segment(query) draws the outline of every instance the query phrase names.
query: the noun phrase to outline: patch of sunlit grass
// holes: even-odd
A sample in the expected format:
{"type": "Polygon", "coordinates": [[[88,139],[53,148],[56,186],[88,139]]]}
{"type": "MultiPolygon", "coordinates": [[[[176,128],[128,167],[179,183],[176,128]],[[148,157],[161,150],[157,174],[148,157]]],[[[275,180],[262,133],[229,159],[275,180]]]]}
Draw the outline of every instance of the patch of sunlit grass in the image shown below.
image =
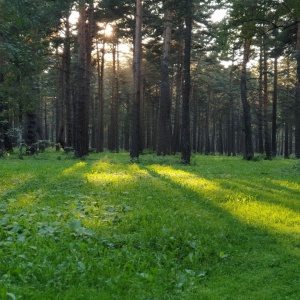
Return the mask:
{"type": "Polygon", "coordinates": [[[10,210],[13,211],[16,209],[23,209],[29,206],[36,205],[39,201],[39,199],[41,195],[41,190],[36,191],[18,194],[16,198],[9,198],[8,201],[10,205],[9,206],[10,210]]]}
{"type": "Polygon", "coordinates": [[[243,161],[240,157],[210,156],[195,155],[191,166],[178,165],[179,157],[157,157],[153,155],[142,155],[139,164],[130,164],[128,153],[114,153],[92,154],[81,162],[61,154],[61,159],[57,161],[57,152],[50,153],[35,158],[25,157],[23,161],[0,160],[0,171],[5,170],[5,180],[1,175],[0,212],[0,299],[35,299],[175,299],[292,299],[299,299],[299,279],[295,275],[300,267],[299,260],[299,215],[300,207],[298,193],[300,181],[292,160],[280,160],[253,162],[243,161]]]}
{"type": "Polygon", "coordinates": [[[168,166],[153,165],[149,167],[150,170],[160,175],[160,176],[168,178],[170,180],[175,183],[185,187],[194,191],[202,193],[207,191],[212,192],[219,190],[219,186],[215,183],[211,181],[204,178],[202,178],[190,172],[178,169],[175,169],[169,166],[168,166]]]}
{"type": "Polygon", "coordinates": [[[3,197],[4,196],[8,193],[14,189],[19,188],[25,185],[33,179],[35,177],[31,174],[29,173],[18,172],[18,174],[11,175],[9,171],[6,175],[2,170],[1,174],[0,183],[0,194],[2,193],[3,197]]]}
{"type": "Polygon", "coordinates": [[[250,225],[268,231],[273,234],[279,233],[280,234],[300,234],[300,217],[299,213],[291,209],[289,209],[273,203],[266,203],[262,201],[258,201],[250,198],[244,195],[239,193],[231,196],[231,200],[221,204],[221,207],[228,211],[231,214],[245,224],[250,225]]]}
{"type": "Polygon", "coordinates": [[[85,167],[86,166],[86,162],[79,162],[70,167],[65,169],[62,173],[62,174],[66,175],[71,174],[76,172],[80,169],[85,167]]]}
{"type": "Polygon", "coordinates": [[[124,182],[133,180],[133,176],[123,173],[109,173],[101,172],[103,173],[86,174],[86,177],[88,181],[92,183],[105,184],[117,182],[124,182]]]}
{"type": "Polygon", "coordinates": [[[291,190],[299,193],[299,199],[300,197],[300,185],[299,183],[285,180],[269,180],[276,186],[283,187],[289,190],[287,190],[288,193],[290,189],[291,190]]]}
{"type": "Polygon", "coordinates": [[[101,162],[94,163],[88,173],[85,173],[84,175],[87,181],[94,184],[100,184],[104,185],[111,184],[121,184],[125,185],[127,184],[134,185],[137,181],[142,179],[140,178],[150,177],[147,171],[140,168],[137,164],[127,165],[123,165],[122,168],[120,164],[117,167],[110,163],[101,161],[101,162]]]}
{"type": "MultiPolygon", "coordinates": [[[[299,191],[299,186],[296,182],[292,182],[279,180],[269,180],[268,178],[264,180],[257,179],[253,180],[242,178],[237,178],[231,175],[218,174],[218,178],[213,181],[197,176],[196,174],[179,169],[175,169],[169,166],[153,165],[148,169],[158,174],[163,178],[167,178],[171,181],[197,193],[201,196],[205,196],[212,200],[215,205],[225,210],[244,223],[271,232],[269,233],[290,234],[300,233],[300,217],[299,213],[289,208],[273,203],[278,202],[286,203],[290,191],[299,191]],[[272,187],[269,186],[268,182],[272,182],[272,187]],[[285,188],[282,191],[281,187],[285,188]]],[[[294,201],[290,197],[289,201],[294,201]]]]}

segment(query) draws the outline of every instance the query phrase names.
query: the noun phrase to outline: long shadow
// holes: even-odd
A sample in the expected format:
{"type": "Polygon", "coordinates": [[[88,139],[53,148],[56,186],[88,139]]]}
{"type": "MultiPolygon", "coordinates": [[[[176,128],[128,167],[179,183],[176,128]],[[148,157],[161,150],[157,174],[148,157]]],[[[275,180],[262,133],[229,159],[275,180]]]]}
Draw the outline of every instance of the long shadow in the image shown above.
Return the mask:
{"type": "Polygon", "coordinates": [[[222,184],[222,188],[228,191],[228,193],[237,192],[245,193],[245,191],[251,191],[251,195],[255,195],[255,201],[266,203],[270,203],[275,204],[284,208],[286,208],[296,212],[300,212],[300,190],[298,191],[277,185],[269,181],[266,182],[266,185],[259,184],[255,184],[251,182],[245,180],[239,179],[234,180],[229,182],[229,188],[226,183],[222,184]]]}
{"type": "MultiPolygon", "coordinates": [[[[286,199],[277,199],[276,196],[280,195],[282,192],[281,188],[280,188],[274,184],[268,184],[268,189],[273,192],[269,194],[260,186],[244,180],[235,178],[230,181],[227,178],[226,180],[214,185],[218,185],[218,191],[219,195],[213,195],[211,198],[215,196],[224,199],[218,199],[220,202],[219,208],[223,202],[230,200],[225,197],[237,194],[236,193],[242,197],[249,198],[254,201],[258,203],[267,204],[272,204],[284,208],[288,209],[296,213],[298,213],[300,209],[300,203],[297,197],[297,191],[291,190],[285,191],[286,199]],[[294,198],[290,197],[295,194],[294,198]]],[[[205,176],[199,177],[199,174],[190,171],[185,169],[184,172],[190,174],[194,177],[198,178],[200,184],[203,180],[203,178],[208,181],[215,182],[211,179],[205,179],[205,176]]],[[[152,173],[153,176],[160,176],[161,179],[167,179],[167,176],[162,176],[158,173],[153,171],[151,168],[147,167],[147,170],[152,173]]],[[[199,195],[206,195],[207,198],[207,193],[202,192],[197,189],[196,194],[199,195]]],[[[179,187],[184,188],[182,184],[177,184],[174,180],[168,179],[179,187]]],[[[178,171],[182,171],[182,167],[174,170],[174,172],[178,171]]],[[[192,192],[191,188],[186,190],[192,192]]],[[[214,203],[212,200],[210,203],[214,203]]],[[[215,206],[218,204],[214,204],[215,206]]]]}
{"type": "MultiPolygon", "coordinates": [[[[64,172],[78,164],[78,161],[70,161],[64,166],[57,166],[57,169],[49,170],[45,163],[49,164],[51,161],[33,161],[29,169],[28,164],[29,161],[23,160],[25,161],[17,161],[15,166],[9,168],[14,170],[12,174],[3,174],[3,183],[7,186],[0,195],[0,200],[3,206],[4,204],[11,205],[7,201],[11,202],[15,208],[26,208],[26,206],[33,206],[38,204],[40,205],[44,198],[45,194],[50,195],[54,200],[57,193],[57,201],[60,195],[68,192],[68,184],[72,181],[66,180],[67,176],[64,172]],[[42,173],[35,171],[40,168],[46,171],[42,173]],[[26,168],[24,170],[24,164],[26,164],[26,168]],[[57,183],[54,186],[53,183],[57,183]]],[[[76,186],[80,187],[79,181],[84,182],[84,178],[78,178],[77,180],[76,186]]],[[[52,164],[49,168],[53,168],[52,164]]],[[[49,203],[45,202],[46,206],[49,203]]],[[[6,163],[12,163],[11,161],[6,163]]]]}
{"type": "MultiPolygon", "coordinates": [[[[218,240],[224,245],[224,238],[227,242],[228,249],[232,249],[232,256],[226,267],[226,274],[224,274],[222,268],[225,266],[221,263],[214,269],[219,275],[227,277],[227,282],[230,286],[230,282],[235,280],[241,284],[241,290],[236,292],[237,297],[239,297],[239,292],[244,293],[247,289],[247,284],[250,284],[248,296],[252,294],[251,290],[260,289],[265,288],[269,285],[272,292],[270,293],[278,298],[268,296],[264,299],[282,299],[285,295],[284,291],[280,290],[283,283],[289,285],[288,279],[281,281],[277,275],[280,272],[292,274],[292,272],[298,273],[299,263],[294,263],[299,261],[299,256],[298,246],[293,244],[294,240],[292,234],[290,242],[288,239],[289,234],[285,234],[285,244],[282,243],[283,240],[276,234],[272,233],[266,228],[258,226],[254,224],[248,224],[236,217],[229,211],[208,200],[205,193],[198,192],[186,187],[181,184],[175,182],[171,179],[156,172],[148,166],[143,168],[148,171],[150,175],[158,180],[163,182],[182,193],[184,197],[190,197],[189,201],[193,198],[193,203],[197,203],[199,209],[209,211],[210,217],[216,219],[216,224],[215,229],[211,227],[207,230],[211,231],[211,238],[218,240]],[[285,253],[285,260],[281,262],[282,253],[285,253]],[[246,274],[243,278],[238,278],[242,272],[246,274]],[[220,233],[225,231],[225,236],[220,237],[220,233]],[[266,282],[259,282],[262,280],[266,282]]],[[[299,295],[300,287],[297,286],[296,290],[290,291],[288,295],[299,295]]],[[[236,298],[238,299],[256,299],[246,297],[236,298]]],[[[197,174],[189,173],[191,174],[201,179],[197,174]]],[[[218,299],[228,299],[223,294],[224,298],[218,299]]],[[[205,218],[202,226],[205,226],[205,218]]],[[[184,171],[189,172],[186,167],[184,171]]]]}
{"type": "MultiPolygon", "coordinates": [[[[224,214],[227,216],[230,221],[230,225],[236,225],[237,221],[245,229],[252,229],[257,230],[257,227],[253,227],[243,223],[239,219],[234,217],[228,210],[225,210],[221,207],[214,203],[214,201],[211,201],[212,197],[208,197],[208,193],[202,193],[199,191],[195,191],[182,185],[182,184],[177,183],[171,179],[158,173],[154,171],[149,167],[144,167],[144,169],[148,171],[150,175],[159,180],[166,183],[171,186],[176,190],[180,190],[183,195],[191,195],[191,198],[197,199],[199,207],[204,208],[204,207],[209,209],[209,211],[213,211],[213,215],[217,215],[224,214]]],[[[226,188],[219,184],[213,184],[221,190],[223,195],[227,193],[226,188]]],[[[203,179],[196,174],[185,170],[183,171],[191,174],[197,178],[201,181],[203,179]]],[[[211,191],[212,195],[216,191],[211,191]]],[[[228,192],[232,192],[232,190],[228,190],[228,192]]],[[[213,181],[210,179],[206,181],[213,181]]],[[[183,169],[178,169],[181,170],[183,169]]]]}
{"type": "MultiPolygon", "coordinates": [[[[298,190],[295,188],[290,188],[280,183],[277,185],[271,181],[276,180],[281,181],[277,174],[275,174],[276,179],[265,178],[262,175],[260,184],[257,184],[247,178],[248,179],[243,179],[243,176],[240,174],[227,177],[229,178],[218,176],[218,174],[213,174],[213,176],[207,176],[207,174],[201,174],[194,170],[192,171],[194,172],[188,171],[192,174],[197,176],[199,175],[207,180],[216,179],[223,182],[220,183],[221,188],[229,194],[233,192],[240,192],[246,194],[246,190],[252,189],[252,195],[257,195],[256,200],[265,203],[277,203],[277,205],[290,209],[296,212],[300,212],[300,181],[294,181],[295,186],[299,185],[298,186],[298,190]]],[[[285,175],[282,182],[287,182],[289,179],[285,175]]]]}
{"type": "MultiPolygon", "coordinates": [[[[117,180],[122,179],[119,183],[120,187],[125,190],[127,185],[135,185],[137,189],[142,189],[148,179],[147,175],[156,182],[164,182],[163,186],[155,184],[151,192],[167,204],[171,202],[169,190],[163,190],[166,186],[171,188],[180,196],[176,201],[183,199],[188,199],[187,203],[195,209],[204,212],[199,214],[199,228],[194,229],[210,234],[210,240],[205,239],[201,242],[205,249],[205,243],[213,243],[216,248],[214,253],[208,254],[215,257],[207,257],[212,259],[211,274],[212,279],[226,277],[225,284],[236,280],[240,285],[240,290],[235,294],[246,293],[251,296],[255,289],[267,288],[268,285],[272,286],[273,293],[277,298],[269,298],[264,299],[283,299],[287,296],[282,288],[282,278],[277,274],[283,274],[287,271],[296,275],[299,268],[299,255],[292,251],[293,245],[283,244],[281,239],[264,228],[243,222],[240,218],[235,217],[232,213],[217,205],[208,195],[216,196],[217,190],[203,192],[194,190],[156,172],[149,166],[140,166],[133,167],[144,171],[135,176],[122,181],[125,177],[121,174],[113,175],[117,180]],[[286,256],[285,261],[280,261],[284,252],[286,256]],[[245,273],[248,275],[239,278],[241,273],[245,273]],[[265,273],[261,277],[258,272],[265,273]],[[218,244],[222,245],[218,249],[218,244]]],[[[100,183],[89,181],[85,174],[96,172],[104,173],[110,169],[110,165],[96,163],[82,166],[84,172],[77,173],[78,169],[69,167],[77,165],[77,161],[61,169],[50,181],[61,181],[57,191],[57,195],[67,191],[69,183],[76,185],[75,193],[82,191],[83,193],[88,192],[89,185],[96,185],[100,189],[107,189],[100,183]],[[70,174],[72,178],[68,182],[67,178],[70,174]]],[[[26,182],[14,188],[12,193],[15,197],[26,190],[26,182]]],[[[193,175],[196,179],[201,180],[200,174],[194,173],[187,167],[178,169],[193,175]]],[[[222,193],[233,192],[230,188],[214,183],[215,188],[222,190],[222,193]]],[[[37,181],[26,191],[35,191],[41,188],[38,178],[37,181]]],[[[122,165],[121,173],[130,172],[131,165],[122,165]]],[[[186,220],[190,217],[197,218],[196,214],[190,210],[186,220]]],[[[219,294],[219,299],[227,299],[225,295],[219,294]]],[[[113,172],[120,172],[120,168],[117,165],[113,172]]],[[[45,189],[49,186],[49,182],[45,181],[45,189]]],[[[255,299],[255,297],[250,298],[240,297],[239,299],[255,299]]],[[[47,179],[46,173],[43,180],[47,179]]],[[[283,284],[289,285],[290,281],[283,284]]],[[[294,294],[300,291],[300,287],[294,294]]],[[[251,188],[256,188],[254,184],[251,188]]],[[[234,284],[235,289],[238,284],[234,284]]],[[[72,196],[69,201],[72,202],[72,196]]]]}

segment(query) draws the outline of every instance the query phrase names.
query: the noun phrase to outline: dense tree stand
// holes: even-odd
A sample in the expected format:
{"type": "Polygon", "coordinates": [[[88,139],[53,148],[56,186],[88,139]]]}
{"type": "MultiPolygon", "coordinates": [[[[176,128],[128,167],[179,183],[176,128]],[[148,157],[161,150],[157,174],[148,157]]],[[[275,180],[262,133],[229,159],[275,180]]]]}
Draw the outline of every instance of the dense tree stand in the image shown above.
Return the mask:
{"type": "Polygon", "coordinates": [[[190,129],[190,100],[191,78],[190,70],[191,60],[191,51],[192,35],[193,13],[192,8],[193,0],[186,0],[185,5],[186,3],[185,10],[186,8],[185,23],[186,26],[185,35],[184,64],[183,65],[183,84],[182,107],[182,127],[181,150],[181,162],[184,164],[190,164],[191,152],[190,129]]]}

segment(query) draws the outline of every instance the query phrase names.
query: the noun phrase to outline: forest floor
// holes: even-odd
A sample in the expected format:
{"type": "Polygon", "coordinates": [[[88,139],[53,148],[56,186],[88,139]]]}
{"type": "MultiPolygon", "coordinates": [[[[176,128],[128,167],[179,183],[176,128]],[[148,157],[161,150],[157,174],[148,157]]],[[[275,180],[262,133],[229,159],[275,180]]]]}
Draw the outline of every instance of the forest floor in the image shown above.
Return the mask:
{"type": "Polygon", "coordinates": [[[48,151],[19,161],[14,155],[0,159],[0,299],[37,299],[41,300],[95,299],[166,300],[170,299],[233,300],[299,300],[300,289],[300,161],[293,159],[275,159],[271,161],[244,161],[241,157],[209,156],[193,155],[191,166],[179,165],[179,156],[169,157],[159,157],[149,154],[141,156],[139,164],[130,164],[128,153],[109,154],[92,154],[84,160],[76,160],[69,154],[48,151]]]}

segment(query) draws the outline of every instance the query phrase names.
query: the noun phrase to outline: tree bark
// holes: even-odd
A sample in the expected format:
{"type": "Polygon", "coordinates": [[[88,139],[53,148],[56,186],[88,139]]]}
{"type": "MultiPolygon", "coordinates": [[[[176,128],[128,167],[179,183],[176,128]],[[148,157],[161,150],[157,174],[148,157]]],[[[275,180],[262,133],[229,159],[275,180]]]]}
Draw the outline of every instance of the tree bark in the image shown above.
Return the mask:
{"type": "Polygon", "coordinates": [[[182,92],[182,45],[181,41],[179,41],[178,46],[178,57],[177,61],[176,82],[176,89],[175,104],[174,113],[173,130],[171,143],[172,153],[175,154],[180,150],[180,111],[182,92]]]}
{"type": "Polygon", "coordinates": [[[191,58],[191,53],[192,33],[193,13],[192,8],[193,0],[186,0],[185,3],[186,14],[185,15],[185,23],[186,27],[185,32],[185,41],[184,58],[183,69],[184,67],[183,76],[183,84],[182,107],[182,126],[181,149],[181,160],[183,164],[190,164],[191,151],[190,132],[190,100],[191,78],[190,72],[191,58]]]}
{"type": "Polygon", "coordinates": [[[140,111],[141,87],[141,63],[142,41],[142,0],[136,0],[136,9],[135,32],[134,58],[134,93],[132,107],[132,113],[131,136],[131,145],[130,154],[131,160],[138,160],[139,156],[140,148],[140,111]]]}
{"type": "Polygon", "coordinates": [[[117,51],[116,47],[117,47],[115,43],[113,44],[112,55],[113,59],[112,64],[112,75],[113,73],[112,82],[112,89],[111,106],[110,123],[108,141],[108,149],[111,151],[118,152],[119,148],[118,143],[118,78],[116,64],[116,51],[117,51]]]}
{"type": "Polygon", "coordinates": [[[300,21],[297,26],[297,38],[296,49],[297,69],[297,77],[296,88],[295,107],[295,152],[296,158],[300,159],[300,21]]]}
{"type": "Polygon", "coordinates": [[[264,60],[264,70],[263,74],[264,80],[264,111],[264,131],[265,145],[265,149],[266,159],[271,159],[271,147],[269,131],[269,125],[268,106],[268,74],[268,63],[267,58],[266,47],[265,42],[263,46],[264,60]]]}
{"type": "Polygon", "coordinates": [[[211,107],[211,94],[210,87],[208,87],[208,91],[207,92],[208,96],[207,107],[205,113],[205,154],[208,155],[211,153],[211,147],[210,130],[210,125],[211,107]]]}
{"type": "Polygon", "coordinates": [[[277,153],[277,116],[278,88],[278,60],[277,56],[275,56],[274,63],[274,76],[273,91],[273,95],[272,114],[272,156],[275,157],[277,153]]]}
{"type": "Polygon", "coordinates": [[[252,160],[254,156],[253,143],[252,138],[251,115],[251,111],[250,106],[247,95],[247,63],[249,59],[251,41],[250,39],[246,39],[244,43],[243,59],[241,75],[241,97],[243,109],[244,128],[245,140],[244,159],[248,160],[252,160]]]}
{"type": "Polygon", "coordinates": [[[66,146],[69,147],[73,146],[73,106],[71,94],[71,56],[70,37],[70,33],[69,12],[66,17],[65,26],[66,26],[65,33],[66,37],[65,35],[64,52],[63,57],[64,65],[63,63],[64,75],[64,83],[65,95],[65,99],[64,104],[65,102],[66,126],[66,146]]]}
{"type": "Polygon", "coordinates": [[[98,101],[98,119],[97,117],[98,123],[98,130],[96,136],[96,152],[103,152],[104,150],[104,77],[105,55],[105,47],[106,41],[104,36],[102,44],[102,49],[100,50],[97,42],[97,85],[98,91],[97,95],[98,101]],[[100,51],[101,53],[101,60],[100,57],[100,51]]]}
{"type": "Polygon", "coordinates": [[[159,105],[159,117],[158,132],[158,136],[157,155],[170,155],[171,135],[171,92],[170,88],[169,67],[170,54],[171,32],[171,20],[170,22],[171,15],[171,11],[167,10],[164,17],[165,20],[164,25],[164,38],[163,49],[162,68],[161,91],[159,105]]]}
{"type": "MultiPolygon", "coordinates": [[[[283,114],[284,118],[285,132],[284,152],[284,158],[288,159],[290,156],[290,124],[291,124],[289,115],[290,113],[289,104],[290,106],[290,95],[291,93],[289,84],[288,84],[286,88],[287,97],[286,98],[284,105],[284,110],[283,114]]],[[[287,72],[287,81],[289,82],[290,80],[290,61],[288,57],[287,62],[287,68],[286,66],[287,72]]]]}
{"type": "Polygon", "coordinates": [[[259,92],[258,107],[258,111],[257,115],[258,119],[258,147],[257,151],[261,154],[263,154],[264,150],[264,146],[263,129],[263,105],[264,101],[263,96],[263,41],[262,43],[263,39],[261,36],[260,43],[260,50],[259,69],[259,89],[258,94],[259,92]]]}
{"type": "Polygon", "coordinates": [[[63,148],[65,147],[64,128],[64,95],[63,97],[64,84],[62,66],[63,64],[61,58],[58,54],[58,49],[56,49],[57,64],[56,85],[56,92],[55,113],[55,125],[56,147],[56,151],[59,151],[61,147],[63,148]]]}
{"type": "Polygon", "coordinates": [[[230,86],[229,99],[229,108],[228,127],[228,148],[227,150],[228,156],[235,156],[236,154],[236,149],[235,144],[236,146],[235,140],[236,142],[235,127],[235,111],[236,109],[234,103],[233,84],[233,78],[234,66],[231,67],[230,76],[230,81],[229,88],[230,86]]]}
{"type": "MultiPolygon", "coordinates": [[[[90,19],[88,25],[86,21],[86,17],[85,0],[80,0],[79,3],[78,37],[78,59],[77,82],[77,94],[75,106],[75,121],[75,138],[74,142],[75,156],[79,158],[88,155],[89,143],[89,134],[88,130],[89,120],[89,111],[90,81],[91,43],[91,28],[86,26],[91,26],[92,20],[90,19]]],[[[91,18],[91,12],[88,13],[89,17],[91,18]]],[[[89,9],[91,9],[91,1],[90,4],[89,9]]]]}

